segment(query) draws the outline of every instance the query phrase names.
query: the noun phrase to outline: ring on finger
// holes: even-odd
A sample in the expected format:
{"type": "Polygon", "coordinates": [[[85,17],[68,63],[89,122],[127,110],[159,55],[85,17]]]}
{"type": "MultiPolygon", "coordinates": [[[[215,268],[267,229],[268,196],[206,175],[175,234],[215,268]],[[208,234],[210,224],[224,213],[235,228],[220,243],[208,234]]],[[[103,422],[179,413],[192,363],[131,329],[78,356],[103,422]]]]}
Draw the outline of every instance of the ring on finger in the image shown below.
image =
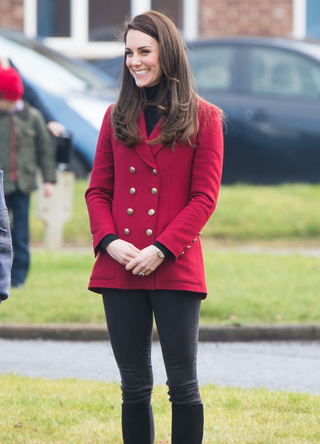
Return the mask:
{"type": "Polygon", "coordinates": [[[146,275],[141,271],[140,273],[139,271],[139,276],[143,277],[144,276],[146,275]]]}

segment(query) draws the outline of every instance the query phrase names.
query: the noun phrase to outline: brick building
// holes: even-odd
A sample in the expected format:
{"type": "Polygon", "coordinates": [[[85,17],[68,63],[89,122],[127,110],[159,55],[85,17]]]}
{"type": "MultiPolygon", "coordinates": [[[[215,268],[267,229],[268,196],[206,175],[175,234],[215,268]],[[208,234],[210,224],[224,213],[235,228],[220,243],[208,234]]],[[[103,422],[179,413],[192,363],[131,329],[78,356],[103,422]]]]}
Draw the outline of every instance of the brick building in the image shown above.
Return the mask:
{"type": "Polygon", "coordinates": [[[199,17],[199,35],[202,36],[214,37],[224,35],[252,35],[289,37],[293,35],[293,0],[200,0],[199,17]]]}
{"type": "Polygon", "coordinates": [[[87,57],[111,56],[119,51],[119,44],[115,40],[114,35],[121,27],[125,17],[150,9],[166,12],[176,23],[187,41],[200,37],[213,37],[231,35],[255,35],[277,37],[320,38],[320,0],[160,0],[0,0],[0,25],[11,26],[24,31],[26,35],[31,37],[40,36],[45,38],[48,45],[72,55],[87,57]]]}
{"type": "Polygon", "coordinates": [[[0,26],[2,25],[11,26],[23,30],[24,28],[24,0],[0,0],[0,26]]]}

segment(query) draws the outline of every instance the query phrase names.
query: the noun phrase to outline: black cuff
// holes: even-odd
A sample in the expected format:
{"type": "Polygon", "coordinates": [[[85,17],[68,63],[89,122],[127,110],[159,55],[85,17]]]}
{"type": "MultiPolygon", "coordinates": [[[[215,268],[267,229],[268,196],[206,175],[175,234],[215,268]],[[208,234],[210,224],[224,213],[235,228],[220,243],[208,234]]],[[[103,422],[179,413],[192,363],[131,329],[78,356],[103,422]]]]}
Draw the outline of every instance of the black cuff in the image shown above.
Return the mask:
{"type": "Polygon", "coordinates": [[[108,234],[101,240],[99,246],[100,244],[101,250],[102,248],[105,252],[107,247],[113,240],[120,239],[114,234],[108,234]]]}
{"type": "Polygon", "coordinates": [[[172,256],[173,254],[170,250],[161,243],[157,241],[156,241],[152,244],[158,248],[164,253],[165,257],[166,258],[172,256]]]}

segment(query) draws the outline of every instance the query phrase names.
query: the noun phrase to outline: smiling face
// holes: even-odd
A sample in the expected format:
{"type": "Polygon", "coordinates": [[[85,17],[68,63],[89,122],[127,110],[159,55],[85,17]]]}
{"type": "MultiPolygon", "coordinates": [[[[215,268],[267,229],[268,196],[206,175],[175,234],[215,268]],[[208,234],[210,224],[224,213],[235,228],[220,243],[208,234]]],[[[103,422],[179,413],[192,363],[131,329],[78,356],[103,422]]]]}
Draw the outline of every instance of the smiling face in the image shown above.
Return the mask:
{"type": "Polygon", "coordinates": [[[126,65],[134,78],[137,86],[140,87],[150,87],[160,83],[163,73],[160,63],[159,44],[157,40],[147,34],[132,29],[127,33],[126,44],[126,65]]]}

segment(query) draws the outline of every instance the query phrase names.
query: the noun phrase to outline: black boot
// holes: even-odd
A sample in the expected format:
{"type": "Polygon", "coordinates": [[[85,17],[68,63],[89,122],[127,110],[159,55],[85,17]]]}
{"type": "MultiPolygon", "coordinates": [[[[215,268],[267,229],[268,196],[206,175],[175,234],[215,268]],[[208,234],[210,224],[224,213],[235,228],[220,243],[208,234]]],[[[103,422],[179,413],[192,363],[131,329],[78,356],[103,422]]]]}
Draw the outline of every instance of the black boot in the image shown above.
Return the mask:
{"type": "Polygon", "coordinates": [[[172,444],[201,444],[203,437],[203,425],[204,421],[203,412],[203,404],[176,404],[172,403],[172,444]]]}
{"type": "Polygon", "coordinates": [[[152,408],[150,403],[134,403],[132,404],[122,404],[122,431],[124,444],[154,444],[154,426],[152,408]]]}

